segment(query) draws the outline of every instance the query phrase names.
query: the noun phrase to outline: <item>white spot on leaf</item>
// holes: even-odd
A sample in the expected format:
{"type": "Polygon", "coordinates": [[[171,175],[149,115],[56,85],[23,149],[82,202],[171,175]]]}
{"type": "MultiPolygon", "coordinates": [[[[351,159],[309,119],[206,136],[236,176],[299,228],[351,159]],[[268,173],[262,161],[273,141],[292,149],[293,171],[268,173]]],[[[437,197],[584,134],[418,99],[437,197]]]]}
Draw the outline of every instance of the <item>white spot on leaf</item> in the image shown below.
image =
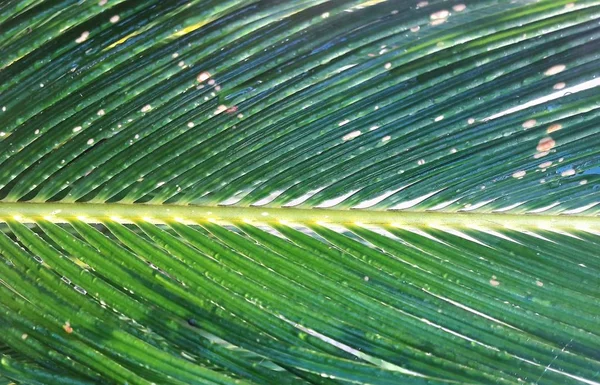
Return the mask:
{"type": "Polygon", "coordinates": [[[546,152],[550,150],[555,147],[555,142],[552,138],[548,137],[547,137],[540,140],[536,148],[538,152],[546,152]]]}
{"type": "Polygon", "coordinates": [[[202,72],[197,76],[197,80],[200,84],[201,83],[205,81],[211,77],[210,73],[205,71],[203,72],[202,72]]]}
{"type": "Polygon", "coordinates": [[[80,37],[75,40],[78,43],[82,43],[87,40],[88,36],[89,38],[89,33],[88,31],[84,31],[80,36],[80,37]]]}
{"type": "Polygon", "coordinates": [[[530,119],[530,120],[525,121],[522,125],[523,128],[528,129],[534,127],[537,123],[538,122],[534,119],[530,119]]]}
{"type": "Polygon", "coordinates": [[[430,17],[431,20],[437,20],[446,19],[450,14],[451,13],[447,10],[441,10],[431,14],[430,17]]]}
{"type": "Polygon", "coordinates": [[[343,136],[342,140],[346,141],[351,140],[361,135],[361,131],[353,131],[343,136]]]}
{"type": "Polygon", "coordinates": [[[558,124],[551,124],[547,129],[547,133],[549,134],[551,133],[559,130],[562,129],[562,125],[558,124]]]}
{"type": "Polygon", "coordinates": [[[562,64],[560,64],[551,67],[544,72],[545,75],[548,76],[554,75],[559,73],[565,70],[566,68],[566,66],[562,64]]]}
{"type": "Polygon", "coordinates": [[[212,113],[215,115],[217,115],[227,110],[227,107],[224,105],[219,105],[215,111],[212,113]]]}

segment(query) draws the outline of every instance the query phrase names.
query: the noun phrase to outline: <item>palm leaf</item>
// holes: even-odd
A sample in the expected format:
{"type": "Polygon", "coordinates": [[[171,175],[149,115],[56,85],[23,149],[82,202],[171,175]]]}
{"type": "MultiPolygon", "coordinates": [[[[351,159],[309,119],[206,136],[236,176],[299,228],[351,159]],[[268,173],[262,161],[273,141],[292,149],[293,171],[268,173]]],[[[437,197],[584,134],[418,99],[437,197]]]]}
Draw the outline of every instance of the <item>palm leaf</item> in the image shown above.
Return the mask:
{"type": "Polygon", "coordinates": [[[600,1],[406,1],[400,0],[196,1],[50,1],[22,0],[0,3],[0,313],[0,383],[43,384],[597,384],[600,377],[600,243],[599,196],[600,154],[598,77],[600,1]]]}

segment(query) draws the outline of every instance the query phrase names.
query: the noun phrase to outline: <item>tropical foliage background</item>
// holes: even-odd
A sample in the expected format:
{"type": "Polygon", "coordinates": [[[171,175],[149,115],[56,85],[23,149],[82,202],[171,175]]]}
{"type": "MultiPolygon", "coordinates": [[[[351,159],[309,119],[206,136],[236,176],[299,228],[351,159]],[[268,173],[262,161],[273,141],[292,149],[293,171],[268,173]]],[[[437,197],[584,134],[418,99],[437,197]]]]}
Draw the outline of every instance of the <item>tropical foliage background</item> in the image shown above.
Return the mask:
{"type": "Polygon", "coordinates": [[[0,384],[64,385],[103,384],[504,384],[600,384],[600,168],[600,1],[570,0],[167,0],[4,0],[0,8],[0,384]]]}

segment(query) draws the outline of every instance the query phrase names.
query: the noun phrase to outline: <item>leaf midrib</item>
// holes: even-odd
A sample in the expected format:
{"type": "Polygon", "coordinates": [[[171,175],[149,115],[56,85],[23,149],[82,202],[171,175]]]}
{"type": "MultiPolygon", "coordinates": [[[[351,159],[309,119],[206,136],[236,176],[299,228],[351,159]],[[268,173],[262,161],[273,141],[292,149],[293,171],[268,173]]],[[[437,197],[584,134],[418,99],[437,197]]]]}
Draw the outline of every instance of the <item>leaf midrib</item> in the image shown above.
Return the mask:
{"type": "Polygon", "coordinates": [[[76,219],[91,223],[96,223],[108,219],[115,220],[124,223],[130,223],[141,220],[156,223],[178,221],[190,224],[209,221],[220,222],[274,222],[391,225],[424,227],[439,226],[466,227],[504,227],[600,229],[600,216],[482,213],[419,212],[411,211],[344,210],[326,209],[241,207],[229,206],[197,206],[105,203],[61,203],[1,202],[0,207],[0,223],[10,219],[16,219],[23,223],[29,223],[41,218],[58,223],[76,219]]]}

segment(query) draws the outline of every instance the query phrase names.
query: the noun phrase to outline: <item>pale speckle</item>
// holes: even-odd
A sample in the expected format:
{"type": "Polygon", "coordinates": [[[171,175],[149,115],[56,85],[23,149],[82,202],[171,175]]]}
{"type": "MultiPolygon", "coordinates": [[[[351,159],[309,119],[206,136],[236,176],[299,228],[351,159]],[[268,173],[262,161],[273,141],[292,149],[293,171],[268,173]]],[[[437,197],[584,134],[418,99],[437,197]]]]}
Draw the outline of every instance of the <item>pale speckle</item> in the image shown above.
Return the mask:
{"type": "Polygon", "coordinates": [[[351,140],[361,135],[361,131],[353,131],[349,133],[342,137],[342,140],[346,141],[351,140]]]}
{"type": "Polygon", "coordinates": [[[75,40],[78,43],[82,43],[87,40],[88,36],[89,38],[89,33],[88,31],[84,31],[80,36],[80,37],[75,40]]]}
{"type": "Polygon", "coordinates": [[[105,115],[105,111],[102,109],[100,109],[97,113],[98,116],[102,116],[105,115]]]}
{"type": "Polygon", "coordinates": [[[450,14],[451,13],[447,10],[441,10],[431,14],[430,17],[431,20],[442,20],[447,18],[450,14]]]}
{"type": "Polygon", "coordinates": [[[445,23],[447,19],[443,18],[445,19],[442,19],[432,20],[430,24],[433,26],[435,26],[445,23]]]}
{"type": "Polygon", "coordinates": [[[238,119],[241,119],[245,116],[241,113],[239,113],[237,116],[238,119]]]}
{"type": "Polygon", "coordinates": [[[551,133],[559,130],[562,129],[562,125],[558,124],[551,124],[547,129],[547,133],[551,133]]]}
{"type": "Polygon", "coordinates": [[[213,114],[216,115],[217,115],[227,110],[227,107],[224,105],[219,105],[216,110],[215,110],[213,114]]]}
{"type": "Polygon", "coordinates": [[[469,118],[467,121],[468,124],[471,124],[475,123],[475,119],[473,118],[469,118]]]}
{"type": "Polygon", "coordinates": [[[380,127],[376,125],[371,127],[370,126],[369,130],[372,131],[376,130],[380,127]]]}
{"type": "Polygon", "coordinates": [[[386,69],[390,69],[392,66],[392,64],[388,62],[388,63],[385,64],[384,68],[386,69]]]}
{"type": "Polygon", "coordinates": [[[444,117],[445,116],[441,115],[437,117],[433,120],[436,122],[438,122],[444,119],[444,117]]]}
{"type": "Polygon", "coordinates": [[[156,185],[156,187],[160,187],[162,186],[167,182],[162,181],[160,183],[159,181],[156,185]]]}
{"type": "Polygon", "coordinates": [[[545,75],[548,76],[554,75],[559,73],[565,70],[566,68],[566,66],[562,64],[560,64],[551,67],[544,72],[545,75]]]}
{"type": "Polygon", "coordinates": [[[369,281],[369,277],[368,276],[364,276],[364,281],[367,282],[369,281]]]}
{"type": "Polygon", "coordinates": [[[25,332],[24,334],[22,334],[21,338],[23,339],[21,340],[25,340],[29,337],[28,336],[25,332]]]}
{"type": "Polygon", "coordinates": [[[184,61],[180,61],[178,64],[179,67],[184,67],[185,66],[185,62],[184,61]]]}
{"type": "Polygon", "coordinates": [[[350,120],[346,119],[338,123],[338,126],[342,126],[350,122],[350,120]]]}
{"type": "Polygon", "coordinates": [[[522,170],[521,170],[514,172],[512,175],[513,178],[521,178],[525,176],[526,175],[526,171],[522,170]]]}
{"type": "Polygon", "coordinates": [[[262,212],[261,215],[263,216],[267,216],[270,214],[267,212],[262,212]]]}
{"type": "Polygon", "coordinates": [[[195,124],[193,123],[195,122],[188,122],[187,125],[188,126],[186,127],[193,128],[195,124]]]}
{"type": "Polygon", "coordinates": [[[561,174],[562,177],[572,176],[576,174],[575,170],[573,169],[570,169],[563,171],[561,174]]]}
{"type": "Polygon", "coordinates": [[[134,139],[139,139],[140,135],[139,137],[139,134],[136,134],[134,137],[134,139]]]}
{"type": "Polygon", "coordinates": [[[457,4],[453,6],[452,9],[457,12],[461,12],[465,10],[466,9],[466,5],[464,4],[457,4]]]}
{"type": "Polygon", "coordinates": [[[110,22],[113,23],[117,23],[120,19],[119,15],[114,15],[110,18],[110,22]]]}
{"type": "Polygon", "coordinates": [[[384,136],[381,141],[384,142],[386,142],[390,140],[391,138],[391,136],[384,136]]]}
{"type": "Polygon", "coordinates": [[[525,121],[522,125],[523,128],[528,129],[534,127],[537,123],[538,122],[534,119],[530,119],[530,120],[525,121]]]}
{"type": "Polygon", "coordinates": [[[500,282],[494,278],[492,278],[489,282],[492,286],[496,287],[500,285],[500,282]]]}
{"type": "Polygon", "coordinates": [[[566,87],[566,84],[563,82],[558,82],[560,83],[556,83],[553,87],[553,89],[558,90],[560,90],[566,87]]]}
{"type": "Polygon", "coordinates": [[[94,139],[92,138],[90,138],[87,142],[88,145],[92,145],[94,143],[94,139]]]}
{"type": "Polygon", "coordinates": [[[145,113],[146,112],[150,111],[152,108],[150,104],[148,104],[144,106],[141,110],[141,112],[145,113]]]}
{"type": "Polygon", "coordinates": [[[534,155],[534,159],[538,159],[543,157],[549,154],[549,152],[539,152],[534,155]]]}
{"type": "Polygon", "coordinates": [[[329,17],[330,15],[330,13],[328,12],[326,12],[322,14],[321,13],[321,17],[324,19],[329,17]]]}
{"type": "Polygon", "coordinates": [[[203,72],[202,72],[197,76],[197,80],[200,84],[201,83],[205,81],[211,77],[210,73],[205,71],[203,72]]]}
{"type": "Polygon", "coordinates": [[[0,132],[0,137],[2,137],[6,136],[6,133],[4,132],[0,132]]]}
{"type": "Polygon", "coordinates": [[[171,55],[174,59],[178,57],[180,55],[176,52],[171,55]]]}
{"type": "Polygon", "coordinates": [[[36,135],[38,135],[40,132],[39,128],[38,130],[37,128],[34,133],[36,135]]]}
{"type": "Polygon", "coordinates": [[[74,331],[73,330],[69,322],[70,321],[66,321],[64,325],[63,326],[64,331],[69,334],[70,334],[74,331]]]}
{"type": "Polygon", "coordinates": [[[536,148],[538,152],[546,152],[550,150],[555,147],[556,143],[552,138],[548,137],[547,137],[540,140],[536,148]]]}
{"type": "Polygon", "coordinates": [[[108,0],[100,0],[98,4],[100,5],[98,6],[102,6],[106,5],[108,0]]]}
{"type": "Polygon", "coordinates": [[[379,109],[379,106],[376,105],[375,107],[374,105],[374,109],[375,111],[379,109]]]}
{"type": "Polygon", "coordinates": [[[418,25],[411,27],[410,30],[412,32],[418,32],[420,30],[420,26],[418,25]]]}
{"type": "Polygon", "coordinates": [[[78,132],[82,130],[82,126],[78,126],[76,127],[75,127],[71,130],[74,132],[78,132]]]}
{"type": "Polygon", "coordinates": [[[565,5],[565,7],[566,9],[570,9],[575,7],[575,4],[573,3],[569,3],[565,5]]]}
{"type": "Polygon", "coordinates": [[[425,160],[423,159],[421,159],[417,161],[418,166],[419,165],[423,165],[425,164],[425,160]]]}
{"type": "Polygon", "coordinates": [[[552,161],[549,161],[541,163],[538,167],[542,169],[545,169],[549,167],[553,164],[552,161]]]}
{"type": "Polygon", "coordinates": [[[209,85],[213,85],[217,82],[213,79],[210,79],[208,82],[209,85]]]}
{"type": "Polygon", "coordinates": [[[429,5],[428,1],[421,1],[416,4],[417,8],[421,8],[425,7],[429,5]]]}
{"type": "Polygon", "coordinates": [[[578,183],[581,185],[583,185],[587,184],[587,180],[582,180],[578,183]]]}
{"type": "Polygon", "coordinates": [[[558,159],[559,164],[560,163],[564,161],[564,158],[562,157],[558,159]]]}
{"type": "Polygon", "coordinates": [[[40,83],[40,87],[43,88],[44,86],[44,84],[42,83],[40,83]]]}
{"type": "Polygon", "coordinates": [[[542,282],[538,280],[537,279],[536,284],[538,287],[542,287],[544,286],[543,282],[542,282]]]}
{"type": "Polygon", "coordinates": [[[452,148],[450,151],[450,153],[454,154],[455,152],[456,154],[457,150],[456,148],[452,148]]]}
{"type": "Polygon", "coordinates": [[[3,112],[7,111],[6,110],[6,106],[3,106],[2,109],[3,112]]]}

